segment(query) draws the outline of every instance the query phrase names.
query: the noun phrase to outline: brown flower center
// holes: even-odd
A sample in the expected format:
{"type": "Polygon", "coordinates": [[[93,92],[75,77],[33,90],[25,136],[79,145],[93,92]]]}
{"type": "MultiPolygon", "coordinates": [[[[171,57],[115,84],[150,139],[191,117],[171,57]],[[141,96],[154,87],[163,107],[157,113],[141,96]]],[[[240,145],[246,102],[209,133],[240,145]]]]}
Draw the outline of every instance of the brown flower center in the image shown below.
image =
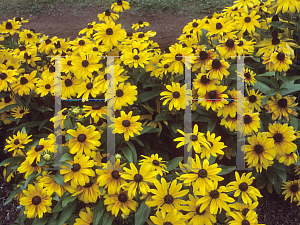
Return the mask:
{"type": "Polygon", "coordinates": [[[174,200],[175,199],[171,196],[173,195],[166,195],[164,198],[164,202],[167,204],[172,204],[174,200]]]}
{"type": "Polygon", "coordinates": [[[120,177],[119,171],[115,170],[111,173],[111,176],[115,179],[119,179],[120,177]]]}
{"type": "Polygon", "coordinates": [[[258,144],[256,146],[255,144],[254,150],[257,154],[261,154],[262,153],[264,149],[262,145],[258,144]]]}
{"type": "Polygon", "coordinates": [[[41,197],[39,196],[34,196],[32,199],[32,204],[37,205],[39,205],[41,202],[41,197]]]}
{"type": "Polygon", "coordinates": [[[240,190],[245,192],[246,191],[248,190],[248,184],[245,182],[241,182],[243,183],[239,184],[239,188],[240,190]]]}
{"type": "Polygon", "coordinates": [[[123,119],[122,124],[124,127],[129,127],[130,125],[130,121],[128,120],[124,120],[123,119]]]}
{"type": "Polygon", "coordinates": [[[77,140],[82,143],[86,140],[86,135],[84,134],[80,134],[77,136],[77,140]]]}
{"type": "Polygon", "coordinates": [[[71,170],[74,172],[78,172],[81,168],[80,164],[76,163],[74,164],[73,165],[71,170]]]}

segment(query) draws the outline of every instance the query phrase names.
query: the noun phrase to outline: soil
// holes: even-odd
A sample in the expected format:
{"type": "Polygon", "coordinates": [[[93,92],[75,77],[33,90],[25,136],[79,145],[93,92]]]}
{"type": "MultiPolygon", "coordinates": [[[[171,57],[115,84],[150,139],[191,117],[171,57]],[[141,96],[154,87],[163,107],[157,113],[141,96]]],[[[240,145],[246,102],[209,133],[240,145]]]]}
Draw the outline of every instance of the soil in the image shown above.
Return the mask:
{"type": "MultiPolygon", "coordinates": [[[[73,40],[77,37],[80,30],[86,27],[89,22],[98,21],[97,15],[107,9],[99,7],[88,6],[79,12],[74,11],[74,7],[59,5],[48,11],[44,11],[39,14],[32,14],[20,15],[25,19],[29,19],[29,23],[23,24],[22,28],[27,29],[35,29],[36,32],[45,34],[51,37],[56,36],[60,38],[69,38],[73,40]]],[[[151,30],[156,32],[156,36],[152,38],[162,49],[178,42],[177,38],[181,35],[184,27],[195,18],[198,19],[202,18],[206,15],[200,15],[192,17],[189,13],[181,11],[176,11],[172,13],[166,12],[151,12],[135,14],[128,12],[121,13],[121,23],[128,32],[135,32],[131,28],[132,24],[142,20],[150,23],[150,27],[143,30],[144,32],[151,30]]],[[[300,210],[295,204],[291,204],[277,195],[272,195],[268,198],[262,198],[259,206],[257,210],[259,223],[270,225],[300,225],[300,210]]],[[[17,218],[20,208],[18,203],[14,200],[4,207],[4,203],[12,190],[12,186],[5,182],[0,176],[0,225],[5,225],[11,223],[17,218]]],[[[4,16],[0,14],[0,22],[8,19],[12,19],[17,14],[11,14],[4,16]]]]}
{"type": "MultiPolygon", "coordinates": [[[[35,29],[36,32],[45,34],[51,37],[56,36],[60,38],[66,38],[70,37],[70,40],[74,40],[78,35],[79,31],[85,28],[90,23],[94,21],[98,23],[99,22],[97,15],[104,12],[107,8],[102,8],[98,6],[88,6],[78,11],[71,6],[59,5],[55,5],[53,9],[49,9],[49,11],[44,11],[38,14],[28,14],[24,15],[20,14],[24,19],[29,19],[29,22],[22,25],[22,28],[27,29],[35,29]]],[[[121,23],[127,32],[136,32],[131,28],[133,24],[139,21],[145,21],[150,23],[150,27],[146,27],[143,31],[144,32],[151,30],[156,32],[156,36],[151,39],[159,44],[161,49],[162,49],[178,42],[177,38],[181,35],[184,27],[194,19],[188,12],[180,11],[169,12],[167,11],[163,12],[163,11],[140,13],[134,13],[130,11],[124,11],[121,15],[121,23]]],[[[13,19],[17,14],[9,14],[4,16],[0,14],[0,21],[5,21],[8,19],[13,19]]],[[[204,15],[197,15],[195,18],[199,19],[204,17],[204,15]]]]}

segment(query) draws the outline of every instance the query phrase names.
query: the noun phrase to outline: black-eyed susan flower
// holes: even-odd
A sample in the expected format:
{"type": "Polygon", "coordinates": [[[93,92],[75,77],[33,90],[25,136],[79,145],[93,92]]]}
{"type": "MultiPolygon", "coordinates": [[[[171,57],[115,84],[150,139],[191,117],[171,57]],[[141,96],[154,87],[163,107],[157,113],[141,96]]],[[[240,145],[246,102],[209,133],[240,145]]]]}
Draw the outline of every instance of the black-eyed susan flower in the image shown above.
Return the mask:
{"type": "Polygon", "coordinates": [[[134,112],[130,111],[127,115],[124,111],[121,111],[121,116],[115,119],[115,123],[111,125],[114,129],[114,132],[117,133],[124,134],[124,138],[126,142],[127,141],[129,140],[129,137],[134,137],[134,133],[139,135],[140,133],[139,131],[143,130],[142,126],[141,128],[142,123],[138,122],[137,122],[140,118],[140,116],[132,116],[132,113],[134,112]]]}
{"type": "Polygon", "coordinates": [[[60,39],[55,39],[55,41],[53,43],[54,47],[53,52],[55,54],[63,54],[61,53],[66,52],[69,47],[69,44],[64,40],[66,39],[58,38],[60,39]]]}
{"type": "Polygon", "coordinates": [[[260,91],[259,90],[255,91],[254,89],[248,90],[248,88],[246,89],[247,91],[248,97],[245,98],[249,107],[252,111],[257,110],[259,112],[261,112],[261,108],[263,108],[262,103],[262,101],[261,100],[265,97],[261,95],[263,94],[258,92],[260,91]]]}
{"type": "Polygon", "coordinates": [[[289,122],[289,114],[296,116],[299,114],[291,108],[294,107],[298,105],[298,103],[294,103],[296,99],[296,97],[292,96],[286,96],[282,97],[279,93],[276,93],[275,97],[273,96],[271,96],[271,100],[268,100],[265,106],[265,107],[268,111],[272,113],[272,120],[281,119],[282,116],[286,118],[289,122]]]}
{"type": "Polygon", "coordinates": [[[244,72],[238,72],[238,76],[244,79],[245,83],[247,83],[253,85],[254,85],[255,82],[256,84],[256,80],[255,78],[256,74],[248,68],[244,68],[243,71],[244,72]]]}
{"type": "Polygon", "coordinates": [[[100,82],[95,82],[95,80],[88,78],[78,86],[78,96],[76,97],[80,98],[82,95],[82,100],[87,100],[91,98],[88,96],[92,96],[93,98],[97,98],[95,97],[100,94],[100,88],[99,90],[100,82]]]}
{"type": "Polygon", "coordinates": [[[52,200],[51,196],[47,195],[46,189],[43,189],[43,185],[38,183],[39,184],[34,185],[30,184],[28,186],[28,190],[24,190],[23,193],[24,193],[24,197],[20,198],[20,204],[26,207],[25,208],[24,214],[26,214],[28,218],[32,218],[37,217],[42,218],[45,212],[46,213],[50,213],[52,204],[51,200],[52,200]]]}
{"type": "Polygon", "coordinates": [[[193,149],[196,153],[200,153],[201,151],[201,149],[204,145],[206,148],[210,148],[210,145],[206,139],[204,134],[200,132],[198,132],[198,126],[196,123],[193,128],[193,133],[187,134],[186,134],[182,131],[178,129],[177,131],[181,134],[183,135],[183,137],[179,137],[174,139],[174,141],[179,141],[179,142],[176,147],[177,148],[187,144],[187,149],[188,153],[193,147],[193,149]]]}
{"type": "Polygon", "coordinates": [[[246,215],[245,215],[238,213],[234,212],[230,212],[229,215],[234,219],[230,221],[227,223],[230,225],[241,225],[246,224],[253,225],[258,224],[257,215],[255,211],[251,210],[249,211],[248,211],[246,215]]]}
{"type": "Polygon", "coordinates": [[[253,113],[249,111],[248,111],[244,113],[244,124],[238,124],[238,128],[240,132],[240,133],[244,133],[245,135],[249,135],[253,133],[254,132],[258,132],[258,130],[260,127],[260,122],[259,113],[253,113]]]}
{"type": "Polygon", "coordinates": [[[53,97],[54,95],[54,78],[51,76],[45,76],[39,79],[38,80],[36,86],[37,87],[36,90],[37,94],[40,94],[41,97],[43,97],[49,94],[50,93],[53,97]]]}
{"type": "Polygon", "coordinates": [[[237,29],[241,29],[242,32],[245,32],[247,29],[247,32],[251,34],[255,32],[255,27],[256,27],[260,28],[261,26],[257,20],[261,17],[258,14],[257,16],[255,11],[252,11],[249,15],[245,13],[242,13],[241,17],[239,17],[235,18],[235,23],[237,27],[237,29]]]}
{"type": "Polygon", "coordinates": [[[32,135],[28,135],[27,133],[22,131],[18,131],[16,135],[12,134],[14,135],[7,138],[9,139],[6,139],[7,145],[5,145],[4,150],[8,150],[8,152],[17,150],[22,148],[23,149],[24,149],[26,144],[30,143],[33,140],[29,138],[33,136],[32,135]]]}
{"type": "Polygon", "coordinates": [[[114,194],[108,195],[107,194],[104,196],[105,200],[104,201],[104,205],[107,205],[107,211],[111,211],[111,212],[116,218],[118,215],[119,211],[122,211],[127,217],[132,211],[135,212],[138,206],[138,203],[128,196],[128,195],[127,191],[124,191],[120,190],[114,194]]]}
{"type": "Polygon", "coordinates": [[[237,92],[234,87],[233,90],[229,90],[227,91],[228,99],[228,104],[226,104],[218,110],[217,116],[220,117],[221,115],[225,118],[227,118],[229,114],[230,117],[235,117],[237,112],[237,100],[236,102],[237,96],[237,92]]]}
{"type": "Polygon", "coordinates": [[[90,177],[94,177],[95,173],[92,168],[95,164],[93,160],[91,160],[89,156],[81,155],[82,156],[75,155],[73,161],[67,161],[70,165],[71,163],[71,168],[67,166],[62,166],[61,170],[60,168],[60,172],[64,177],[64,181],[66,182],[71,181],[71,188],[75,188],[79,185],[84,186],[85,184],[90,182],[90,177]]]}
{"type": "Polygon", "coordinates": [[[47,150],[54,153],[53,144],[52,140],[43,138],[41,138],[38,143],[38,145],[31,147],[27,153],[27,156],[29,163],[33,163],[35,159],[37,163],[39,162],[41,158],[41,154],[39,153],[42,153],[47,150]]]}
{"type": "Polygon", "coordinates": [[[188,99],[185,99],[185,93],[186,85],[184,85],[181,87],[180,88],[180,83],[176,83],[172,82],[172,87],[171,85],[167,85],[166,87],[168,91],[164,91],[160,94],[164,97],[161,97],[161,99],[164,99],[163,105],[166,105],[169,101],[169,110],[171,111],[173,108],[173,106],[176,110],[185,109],[186,106],[188,106],[188,99]]]}
{"type": "Polygon", "coordinates": [[[111,9],[115,12],[120,13],[118,12],[123,12],[123,10],[129,10],[130,8],[129,3],[126,1],[118,0],[117,2],[112,4],[111,7],[111,9]]]}
{"type": "Polygon", "coordinates": [[[126,182],[121,176],[122,172],[122,168],[126,165],[126,163],[122,164],[120,164],[120,159],[117,159],[114,165],[109,161],[106,164],[102,169],[97,169],[96,172],[99,176],[97,180],[99,186],[103,187],[108,190],[108,194],[111,195],[116,193],[120,190],[121,186],[121,185],[126,184],[126,182]]]}
{"type": "Polygon", "coordinates": [[[9,82],[11,84],[12,84],[18,80],[14,77],[17,75],[17,72],[13,70],[1,70],[1,67],[0,70],[0,91],[7,91],[8,89],[9,82]]]}
{"type": "Polygon", "coordinates": [[[119,15],[117,14],[111,13],[110,10],[107,9],[106,11],[101,14],[98,14],[97,16],[99,20],[100,21],[104,21],[105,23],[112,22],[118,19],[119,17],[119,15]]]}
{"type": "Polygon", "coordinates": [[[276,14],[280,13],[278,12],[285,13],[285,12],[292,13],[299,12],[300,10],[300,5],[298,1],[292,0],[288,0],[286,1],[282,0],[278,0],[275,7],[277,7],[276,14]]]}
{"type": "Polygon", "coordinates": [[[259,5],[260,3],[260,1],[258,0],[236,0],[234,3],[233,7],[237,7],[239,9],[243,9],[244,11],[248,13],[248,9],[252,9],[254,6],[255,5],[259,5]]]}
{"type": "Polygon", "coordinates": [[[220,19],[215,18],[211,18],[207,27],[208,32],[207,34],[208,36],[219,35],[223,36],[225,34],[223,33],[228,33],[232,31],[234,29],[232,25],[232,23],[230,20],[229,22],[227,18],[218,18],[220,19]]]}
{"type": "Polygon", "coordinates": [[[143,28],[149,26],[149,23],[148,22],[138,21],[138,23],[132,25],[132,29],[136,30],[135,31],[139,29],[139,28],[143,28]]]}
{"type": "Polygon", "coordinates": [[[17,119],[19,118],[23,118],[24,115],[29,113],[29,108],[25,108],[24,106],[19,106],[11,110],[11,113],[13,117],[17,119]]]}
{"type": "Polygon", "coordinates": [[[55,182],[54,178],[51,176],[54,175],[59,171],[57,170],[47,170],[42,172],[42,177],[38,179],[38,182],[43,185],[43,186],[46,190],[47,191],[47,195],[51,196],[53,193],[57,193],[60,198],[65,192],[66,192],[65,187],[55,182]]]}
{"type": "Polygon", "coordinates": [[[198,56],[194,58],[194,62],[192,68],[193,73],[195,70],[200,69],[202,73],[204,73],[206,69],[206,65],[211,61],[217,57],[217,53],[212,49],[207,50],[206,47],[207,46],[201,45],[202,46],[197,46],[196,49],[195,56],[198,56]]]}
{"type": "Polygon", "coordinates": [[[281,156],[278,161],[280,162],[278,163],[283,163],[284,165],[291,166],[289,165],[297,163],[298,159],[298,157],[296,153],[294,152],[289,153],[287,155],[287,153],[281,156]]]}
{"type": "MultiPolygon", "coordinates": [[[[62,98],[67,99],[65,98],[70,98],[76,96],[76,95],[78,91],[78,86],[82,83],[82,79],[77,79],[74,75],[73,77],[70,73],[66,75],[68,76],[62,76],[62,98]]],[[[57,85],[59,85],[58,82],[57,85]]]]}
{"type": "Polygon", "coordinates": [[[38,162],[35,160],[31,163],[29,162],[29,158],[27,157],[24,162],[21,163],[20,167],[18,167],[17,171],[21,173],[25,173],[25,174],[24,178],[27,179],[29,175],[35,172],[37,172],[39,173],[44,170],[47,166],[47,165],[42,166],[38,166],[38,162]]]}
{"type": "Polygon", "coordinates": [[[201,213],[200,210],[200,204],[196,204],[199,199],[197,196],[192,196],[190,193],[189,196],[189,201],[187,201],[187,205],[189,206],[183,206],[182,209],[187,212],[188,212],[186,215],[186,219],[189,220],[188,225],[194,225],[192,224],[203,225],[214,225],[212,224],[216,223],[216,216],[211,214],[208,208],[204,209],[201,213]]]}
{"type": "Polygon", "coordinates": [[[4,124],[10,124],[14,122],[8,118],[12,117],[10,109],[9,111],[6,111],[2,113],[1,114],[0,118],[4,124]]]}
{"type": "Polygon", "coordinates": [[[286,201],[289,197],[290,198],[290,202],[296,201],[300,201],[300,180],[295,180],[293,181],[283,182],[282,189],[284,189],[283,193],[281,193],[285,195],[285,199],[286,201]]]}
{"type": "Polygon", "coordinates": [[[21,32],[20,32],[19,36],[20,38],[20,42],[24,42],[27,45],[32,45],[36,43],[38,39],[36,34],[30,30],[25,29],[21,32]]]}
{"type": "MultiPolygon", "coordinates": [[[[205,191],[205,195],[199,199],[199,200],[195,203],[200,205],[201,204],[199,212],[200,211],[201,212],[207,208],[208,206],[211,214],[216,214],[223,209],[229,212],[230,210],[229,206],[228,206],[227,202],[231,202],[230,203],[234,202],[234,199],[228,196],[225,192],[227,192],[227,191],[226,187],[222,186],[221,185],[218,189],[218,182],[214,180],[213,184],[213,188],[209,188],[211,189],[205,191]]],[[[194,194],[198,195],[198,192],[194,194]]]]}
{"type": "Polygon", "coordinates": [[[102,114],[106,115],[107,113],[107,106],[103,106],[101,107],[100,105],[96,104],[92,106],[83,105],[83,110],[85,113],[84,117],[88,117],[90,115],[93,119],[95,123],[99,123],[98,122],[100,118],[104,119],[104,116],[102,114]]]}
{"type": "Polygon", "coordinates": [[[185,64],[185,67],[190,68],[190,63],[193,63],[193,59],[192,57],[189,61],[186,57],[185,59],[185,56],[192,56],[193,49],[189,47],[183,48],[182,45],[176,44],[170,47],[169,46],[170,53],[164,54],[163,60],[162,62],[163,64],[170,63],[171,63],[170,68],[171,71],[172,69],[172,73],[176,73],[183,74],[183,69],[185,64]]]}
{"type": "Polygon", "coordinates": [[[221,44],[217,46],[217,50],[219,53],[221,57],[221,58],[226,59],[231,58],[235,58],[236,56],[241,54],[240,47],[238,46],[239,42],[238,40],[230,39],[231,38],[227,38],[223,40],[218,41],[221,43],[221,44]]]}
{"type": "Polygon", "coordinates": [[[95,71],[97,71],[103,66],[102,64],[98,64],[99,60],[99,59],[96,54],[87,54],[80,52],[79,53],[78,57],[74,57],[72,64],[71,70],[74,74],[77,79],[81,79],[79,78],[85,79],[88,77],[92,77],[93,75],[91,74],[95,71]]]}
{"type": "Polygon", "coordinates": [[[122,188],[128,191],[128,195],[130,198],[136,196],[136,194],[140,195],[140,193],[143,194],[148,195],[146,194],[150,193],[150,189],[149,185],[155,180],[158,173],[157,171],[151,171],[150,173],[151,168],[145,164],[142,164],[139,170],[139,172],[133,163],[130,163],[130,169],[128,168],[124,168],[125,173],[124,171],[121,175],[122,178],[128,181],[128,183],[121,185],[122,188]],[[136,192],[139,187],[139,193],[136,192]]]}
{"type": "Polygon", "coordinates": [[[70,153],[72,154],[76,154],[79,158],[83,153],[84,152],[87,156],[91,156],[91,150],[96,150],[97,146],[101,146],[99,140],[101,136],[99,132],[95,131],[95,127],[90,125],[91,126],[85,127],[79,123],[77,123],[78,128],[75,130],[70,130],[72,129],[67,130],[67,133],[74,137],[69,140],[70,153]]]}
{"type": "Polygon", "coordinates": [[[79,214],[79,218],[76,218],[75,221],[74,225],[83,225],[92,224],[93,222],[93,212],[90,207],[89,208],[88,206],[80,210],[79,214]]]}
{"type": "Polygon", "coordinates": [[[44,35],[42,39],[41,39],[39,43],[41,44],[38,47],[39,52],[42,53],[50,54],[51,51],[55,48],[53,42],[56,39],[54,38],[50,39],[49,37],[44,35]]]}
{"type": "Polygon", "coordinates": [[[288,126],[288,124],[281,124],[276,122],[274,123],[269,125],[268,130],[269,128],[268,136],[274,139],[276,154],[279,157],[286,155],[284,154],[289,154],[293,152],[297,149],[297,145],[292,142],[297,138],[294,134],[294,130],[292,126],[288,126]]]}
{"type": "Polygon", "coordinates": [[[271,65],[273,71],[280,71],[278,72],[287,71],[290,67],[290,66],[292,63],[288,54],[287,54],[281,49],[276,52],[272,53],[269,60],[272,64],[271,65]]]}
{"type": "Polygon", "coordinates": [[[209,161],[205,158],[203,162],[201,162],[199,157],[197,153],[194,160],[193,158],[189,157],[188,162],[188,164],[183,164],[184,168],[186,169],[182,170],[188,172],[183,174],[179,177],[177,179],[183,181],[184,185],[188,186],[192,185],[193,187],[193,191],[195,194],[198,190],[201,195],[205,195],[205,191],[209,190],[214,187],[213,186],[213,181],[222,181],[224,178],[217,175],[218,173],[222,171],[222,169],[218,168],[218,164],[217,163],[210,165],[209,166],[209,161]]]}
{"type": "Polygon", "coordinates": [[[90,23],[88,23],[88,26],[80,31],[79,34],[79,35],[84,34],[86,34],[87,37],[91,37],[89,36],[93,35],[94,31],[98,29],[100,26],[100,24],[96,24],[95,20],[94,22],[90,23]]]}
{"type": "Polygon", "coordinates": [[[37,84],[38,78],[35,78],[36,76],[37,71],[33,71],[29,74],[30,73],[26,73],[22,75],[19,77],[17,82],[13,84],[12,85],[14,92],[16,92],[21,96],[25,95],[29,95],[31,90],[35,90],[36,86],[35,85],[36,82],[37,84]]]}
{"type": "Polygon", "coordinates": [[[258,134],[247,138],[247,139],[249,143],[250,144],[245,146],[245,154],[246,152],[245,158],[250,168],[255,167],[257,172],[260,171],[261,173],[262,169],[262,168],[266,169],[273,164],[273,161],[276,155],[276,151],[274,147],[274,140],[269,138],[268,137],[266,133],[259,133],[261,132],[257,133],[258,134]]]}
{"type": "Polygon", "coordinates": [[[141,51],[138,49],[133,49],[133,51],[131,52],[124,52],[126,53],[122,54],[121,59],[124,63],[124,64],[129,66],[130,67],[138,68],[140,65],[143,69],[145,66],[145,65],[149,64],[149,60],[151,59],[151,53],[145,50],[146,51],[141,51]]]}
{"type": "Polygon", "coordinates": [[[200,74],[197,74],[196,78],[193,82],[193,88],[196,89],[197,89],[197,93],[199,96],[203,96],[208,92],[216,89],[218,87],[216,86],[220,84],[220,81],[218,80],[213,79],[209,79],[207,74],[203,73],[198,73],[200,74]]]}
{"type": "MultiPolygon", "coordinates": [[[[144,106],[142,103],[142,105],[150,114],[146,115],[142,115],[140,116],[140,120],[148,120],[143,125],[149,126],[153,126],[154,128],[158,128],[157,127],[162,130],[163,129],[162,125],[162,121],[167,127],[168,123],[168,122],[164,120],[160,121],[155,121],[157,115],[165,111],[161,111],[160,103],[161,104],[159,100],[156,100],[156,110],[154,110],[146,103],[144,106]]],[[[159,131],[157,135],[159,137],[162,131],[159,131]]]]}
{"type": "Polygon", "coordinates": [[[203,107],[206,107],[206,110],[209,110],[210,108],[214,111],[218,110],[226,104],[229,102],[223,99],[228,98],[228,95],[222,93],[228,88],[225,86],[220,86],[222,85],[218,86],[217,85],[216,89],[211,90],[206,92],[204,96],[199,96],[200,98],[198,100],[203,107]]]}
{"type": "Polygon", "coordinates": [[[117,46],[118,44],[118,42],[122,42],[126,37],[126,33],[125,30],[121,28],[121,24],[115,25],[115,23],[113,22],[108,22],[100,25],[98,32],[94,37],[96,41],[102,41],[104,45],[108,47],[109,50],[111,50],[113,46],[117,46]]]}
{"type": "Polygon", "coordinates": [[[154,180],[154,184],[156,188],[157,189],[151,189],[151,192],[155,195],[153,196],[152,197],[152,201],[146,201],[146,204],[151,207],[156,207],[157,205],[157,211],[161,211],[161,212],[164,218],[166,214],[166,213],[171,212],[175,209],[179,210],[182,209],[182,204],[185,204],[185,201],[179,198],[184,196],[190,191],[188,190],[184,190],[180,191],[182,188],[182,183],[177,184],[177,180],[173,180],[171,183],[167,183],[165,179],[161,177],[161,182],[157,181],[159,180],[154,180]]]}
{"type": "Polygon", "coordinates": [[[157,211],[155,216],[150,216],[150,218],[155,224],[160,225],[166,225],[164,224],[171,225],[185,225],[185,216],[180,212],[176,209],[172,210],[174,211],[167,213],[164,217],[163,214],[161,212],[157,211]]]}
{"type": "Polygon", "coordinates": [[[100,192],[98,183],[93,179],[95,178],[90,178],[91,180],[83,186],[78,185],[76,189],[74,189],[74,193],[72,193],[72,196],[78,196],[78,199],[86,204],[91,203],[95,203],[99,197],[105,193],[104,189],[102,193],[100,192]]]}
{"type": "Polygon", "coordinates": [[[141,159],[139,165],[144,165],[144,164],[150,167],[150,171],[157,171],[162,177],[163,175],[163,173],[167,172],[167,167],[161,157],[159,157],[157,153],[156,154],[152,154],[150,157],[142,155],[140,155],[146,159],[141,159]]]}
{"type": "Polygon", "coordinates": [[[206,139],[210,145],[210,147],[208,148],[204,146],[201,150],[201,158],[207,157],[205,158],[210,159],[210,157],[211,155],[215,157],[217,157],[217,154],[222,155],[224,155],[223,149],[226,147],[227,147],[224,143],[219,140],[221,140],[221,136],[216,136],[215,133],[210,133],[208,130],[206,136],[206,139]]]}
{"type": "Polygon", "coordinates": [[[237,114],[235,117],[231,117],[229,116],[225,119],[226,118],[222,118],[220,125],[226,126],[224,127],[226,128],[233,132],[237,132],[237,114]]]}
{"type": "Polygon", "coordinates": [[[6,33],[10,34],[11,35],[16,34],[14,33],[19,33],[18,29],[21,27],[21,24],[13,20],[8,20],[7,22],[3,22],[1,26],[0,24],[0,32],[5,34],[6,33]]]}
{"type": "Polygon", "coordinates": [[[240,176],[238,172],[235,172],[235,175],[236,181],[229,182],[227,187],[228,191],[235,191],[234,196],[235,197],[241,196],[242,200],[244,203],[249,205],[252,204],[252,201],[257,201],[257,197],[262,197],[262,196],[259,191],[259,190],[252,186],[251,185],[254,179],[254,177],[251,177],[252,173],[253,172],[248,173],[247,176],[244,172],[240,178],[240,176]]]}
{"type": "Polygon", "coordinates": [[[129,84],[131,83],[120,83],[115,89],[115,93],[110,93],[111,90],[107,91],[109,92],[109,96],[114,96],[114,109],[117,110],[121,110],[123,106],[125,106],[132,105],[137,99],[136,94],[137,96],[137,87],[134,85],[129,84]]]}
{"type": "Polygon", "coordinates": [[[224,60],[220,60],[216,58],[217,59],[215,59],[211,61],[205,66],[206,70],[209,70],[208,75],[209,79],[213,79],[222,80],[224,76],[225,77],[226,77],[230,74],[229,73],[227,70],[229,67],[229,63],[224,60]]]}

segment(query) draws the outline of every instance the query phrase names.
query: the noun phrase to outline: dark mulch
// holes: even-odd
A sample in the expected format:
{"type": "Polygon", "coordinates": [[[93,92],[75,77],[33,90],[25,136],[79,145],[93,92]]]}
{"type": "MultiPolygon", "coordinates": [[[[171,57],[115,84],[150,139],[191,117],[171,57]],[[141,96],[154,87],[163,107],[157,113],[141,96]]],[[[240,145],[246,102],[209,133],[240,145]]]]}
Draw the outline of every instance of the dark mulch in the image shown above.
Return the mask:
{"type": "Polygon", "coordinates": [[[272,194],[267,198],[262,198],[259,205],[257,209],[258,219],[259,223],[269,225],[299,225],[300,223],[300,210],[298,205],[297,207],[297,203],[290,203],[290,199],[287,199],[287,201],[284,201],[284,197],[276,194],[272,194]]]}
{"type": "MultiPolygon", "coordinates": [[[[258,220],[260,224],[273,225],[300,225],[300,210],[298,206],[294,203],[290,204],[289,200],[285,201],[284,200],[283,196],[279,196],[274,193],[267,198],[265,197],[261,199],[257,211],[258,216],[258,220]]],[[[9,195],[13,189],[11,185],[3,180],[0,176],[0,225],[7,225],[12,223],[17,218],[21,208],[16,200],[11,201],[10,203],[5,206],[4,207],[4,203],[9,195]]]]}
{"type": "Polygon", "coordinates": [[[7,225],[13,223],[17,218],[21,209],[21,207],[16,200],[13,200],[8,204],[4,206],[4,203],[9,195],[13,190],[12,185],[4,181],[2,177],[0,177],[0,225],[7,225]]]}

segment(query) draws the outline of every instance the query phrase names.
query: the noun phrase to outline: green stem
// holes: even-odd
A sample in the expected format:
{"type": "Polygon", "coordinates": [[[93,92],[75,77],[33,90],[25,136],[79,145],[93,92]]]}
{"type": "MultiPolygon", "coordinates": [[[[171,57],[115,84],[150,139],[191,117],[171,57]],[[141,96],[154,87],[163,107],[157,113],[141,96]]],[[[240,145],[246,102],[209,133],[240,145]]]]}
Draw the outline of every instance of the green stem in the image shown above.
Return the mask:
{"type": "Polygon", "coordinates": [[[25,108],[26,106],[27,105],[23,103],[23,102],[16,94],[13,90],[8,82],[7,83],[11,91],[14,95],[17,99],[18,98],[18,99],[22,104],[25,108]]]}

